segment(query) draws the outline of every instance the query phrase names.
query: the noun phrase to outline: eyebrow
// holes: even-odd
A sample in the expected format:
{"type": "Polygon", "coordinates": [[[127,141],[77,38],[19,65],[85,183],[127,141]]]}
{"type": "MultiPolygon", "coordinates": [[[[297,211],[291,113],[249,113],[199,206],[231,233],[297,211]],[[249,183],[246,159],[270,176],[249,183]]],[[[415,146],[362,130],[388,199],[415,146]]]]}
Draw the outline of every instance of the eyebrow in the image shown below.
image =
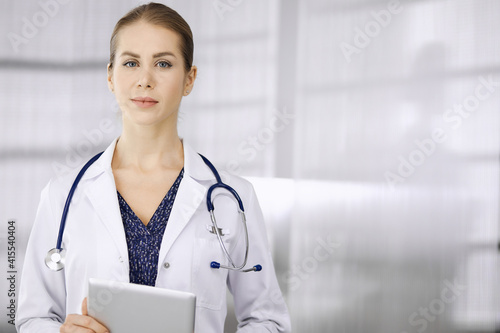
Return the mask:
{"type": "MultiPolygon", "coordinates": [[[[160,52],[153,55],[153,58],[156,58],[164,56],[173,56],[175,59],[175,55],[171,52],[168,51],[164,52],[160,52]]],[[[120,57],[127,56],[131,56],[136,58],[140,58],[140,56],[139,55],[129,51],[124,51],[120,56],[120,57]]]]}

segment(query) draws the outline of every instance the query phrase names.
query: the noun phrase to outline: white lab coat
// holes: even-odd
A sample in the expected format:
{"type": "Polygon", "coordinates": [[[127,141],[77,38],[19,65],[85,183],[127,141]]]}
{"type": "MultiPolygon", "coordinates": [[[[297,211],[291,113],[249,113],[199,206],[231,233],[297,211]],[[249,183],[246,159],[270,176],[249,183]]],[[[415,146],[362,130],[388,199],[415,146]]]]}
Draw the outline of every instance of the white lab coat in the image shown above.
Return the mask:
{"type": "MultiPolygon", "coordinates": [[[[222,333],[226,314],[226,283],[234,298],[236,315],[239,322],[238,332],[291,332],[289,315],[278,285],[268,245],[263,218],[258,202],[251,184],[240,177],[225,175],[223,181],[234,188],[242,199],[246,213],[250,244],[247,268],[259,263],[263,268],[261,272],[241,272],[210,268],[210,262],[214,260],[227,264],[216,236],[207,230],[212,225],[206,205],[206,191],[215,181],[214,175],[201,158],[184,140],[184,172],[160,247],[156,287],[167,288],[192,292],[197,295],[195,332],[200,333],[222,333]]],[[[129,282],[128,250],[117,197],[117,193],[111,166],[116,139],[99,159],[86,171],[74,194],[67,219],[63,240],[63,248],[67,251],[65,268],[57,273],[48,269],[44,262],[47,251],[55,247],[63,207],[70,188],[79,169],[63,177],[52,179],[42,192],[40,204],[27,247],[21,282],[16,325],[19,333],[42,332],[57,333],[67,314],[81,313],[81,304],[88,291],[88,279],[92,277],[129,282]]],[[[215,199],[215,210],[219,227],[225,230],[224,240],[237,265],[243,258],[245,245],[235,201],[228,196],[220,195],[215,199]]]]}

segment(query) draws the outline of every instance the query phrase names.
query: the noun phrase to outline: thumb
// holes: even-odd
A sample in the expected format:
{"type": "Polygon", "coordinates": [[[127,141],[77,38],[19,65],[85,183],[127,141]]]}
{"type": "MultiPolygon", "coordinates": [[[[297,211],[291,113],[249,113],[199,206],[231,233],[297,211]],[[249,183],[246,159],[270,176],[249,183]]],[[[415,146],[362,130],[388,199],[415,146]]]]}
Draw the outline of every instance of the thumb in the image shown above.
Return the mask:
{"type": "Polygon", "coordinates": [[[87,305],[87,298],[86,296],[83,300],[82,305],[82,315],[86,316],[87,314],[88,316],[87,305]]]}

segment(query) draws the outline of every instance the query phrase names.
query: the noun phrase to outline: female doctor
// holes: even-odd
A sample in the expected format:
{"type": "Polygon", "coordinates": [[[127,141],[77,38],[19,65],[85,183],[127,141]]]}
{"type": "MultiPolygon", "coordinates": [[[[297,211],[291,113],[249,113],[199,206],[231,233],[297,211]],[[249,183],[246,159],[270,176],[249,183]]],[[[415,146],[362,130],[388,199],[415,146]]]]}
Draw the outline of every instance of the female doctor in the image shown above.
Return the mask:
{"type": "MultiPolygon", "coordinates": [[[[51,180],[42,192],[40,204],[28,244],[22,276],[16,324],[18,332],[108,332],[107,328],[87,314],[86,300],[89,277],[151,285],[158,287],[192,292],[197,296],[195,332],[222,333],[226,314],[226,284],[233,295],[239,332],[290,332],[289,316],[278,285],[267,241],[263,217],[251,183],[233,175],[224,181],[239,194],[245,209],[249,240],[248,265],[260,264],[263,271],[255,272],[210,268],[211,261],[217,261],[223,265],[230,265],[214,232],[206,203],[207,191],[216,181],[214,174],[202,158],[178,134],[176,125],[181,99],[191,93],[198,69],[192,65],[193,53],[192,33],[187,23],[173,10],[161,4],[151,3],[133,9],[117,22],[111,38],[108,71],[108,86],[115,96],[122,112],[123,132],[83,174],[72,199],[61,244],[66,251],[64,268],[56,272],[45,266],[46,254],[56,243],[63,206],[78,170],[68,176],[51,180]]],[[[234,263],[241,263],[245,256],[245,235],[234,196],[224,190],[218,189],[212,193],[218,225],[222,232],[222,239],[234,263]]]]}

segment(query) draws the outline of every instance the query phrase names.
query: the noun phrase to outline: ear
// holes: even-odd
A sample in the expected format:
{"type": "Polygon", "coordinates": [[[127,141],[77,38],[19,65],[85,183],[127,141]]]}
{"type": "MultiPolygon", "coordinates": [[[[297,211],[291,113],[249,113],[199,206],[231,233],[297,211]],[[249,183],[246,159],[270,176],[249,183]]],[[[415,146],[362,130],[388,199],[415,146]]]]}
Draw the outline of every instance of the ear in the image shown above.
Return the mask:
{"type": "Polygon", "coordinates": [[[192,66],[190,70],[186,75],[185,80],[184,91],[183,95],[186,96],[191,92],[194,86],[194,83],[196,79],[197,75],[197,68],[196,66],[192,66]]]}
{"type": "Polygon", "coordinates": [[[107,81],[109,90],[114,93],[113,73],[113,69],[111,67],[110,69],[110,64],[108,62],[107,69],[107,81]]]}

